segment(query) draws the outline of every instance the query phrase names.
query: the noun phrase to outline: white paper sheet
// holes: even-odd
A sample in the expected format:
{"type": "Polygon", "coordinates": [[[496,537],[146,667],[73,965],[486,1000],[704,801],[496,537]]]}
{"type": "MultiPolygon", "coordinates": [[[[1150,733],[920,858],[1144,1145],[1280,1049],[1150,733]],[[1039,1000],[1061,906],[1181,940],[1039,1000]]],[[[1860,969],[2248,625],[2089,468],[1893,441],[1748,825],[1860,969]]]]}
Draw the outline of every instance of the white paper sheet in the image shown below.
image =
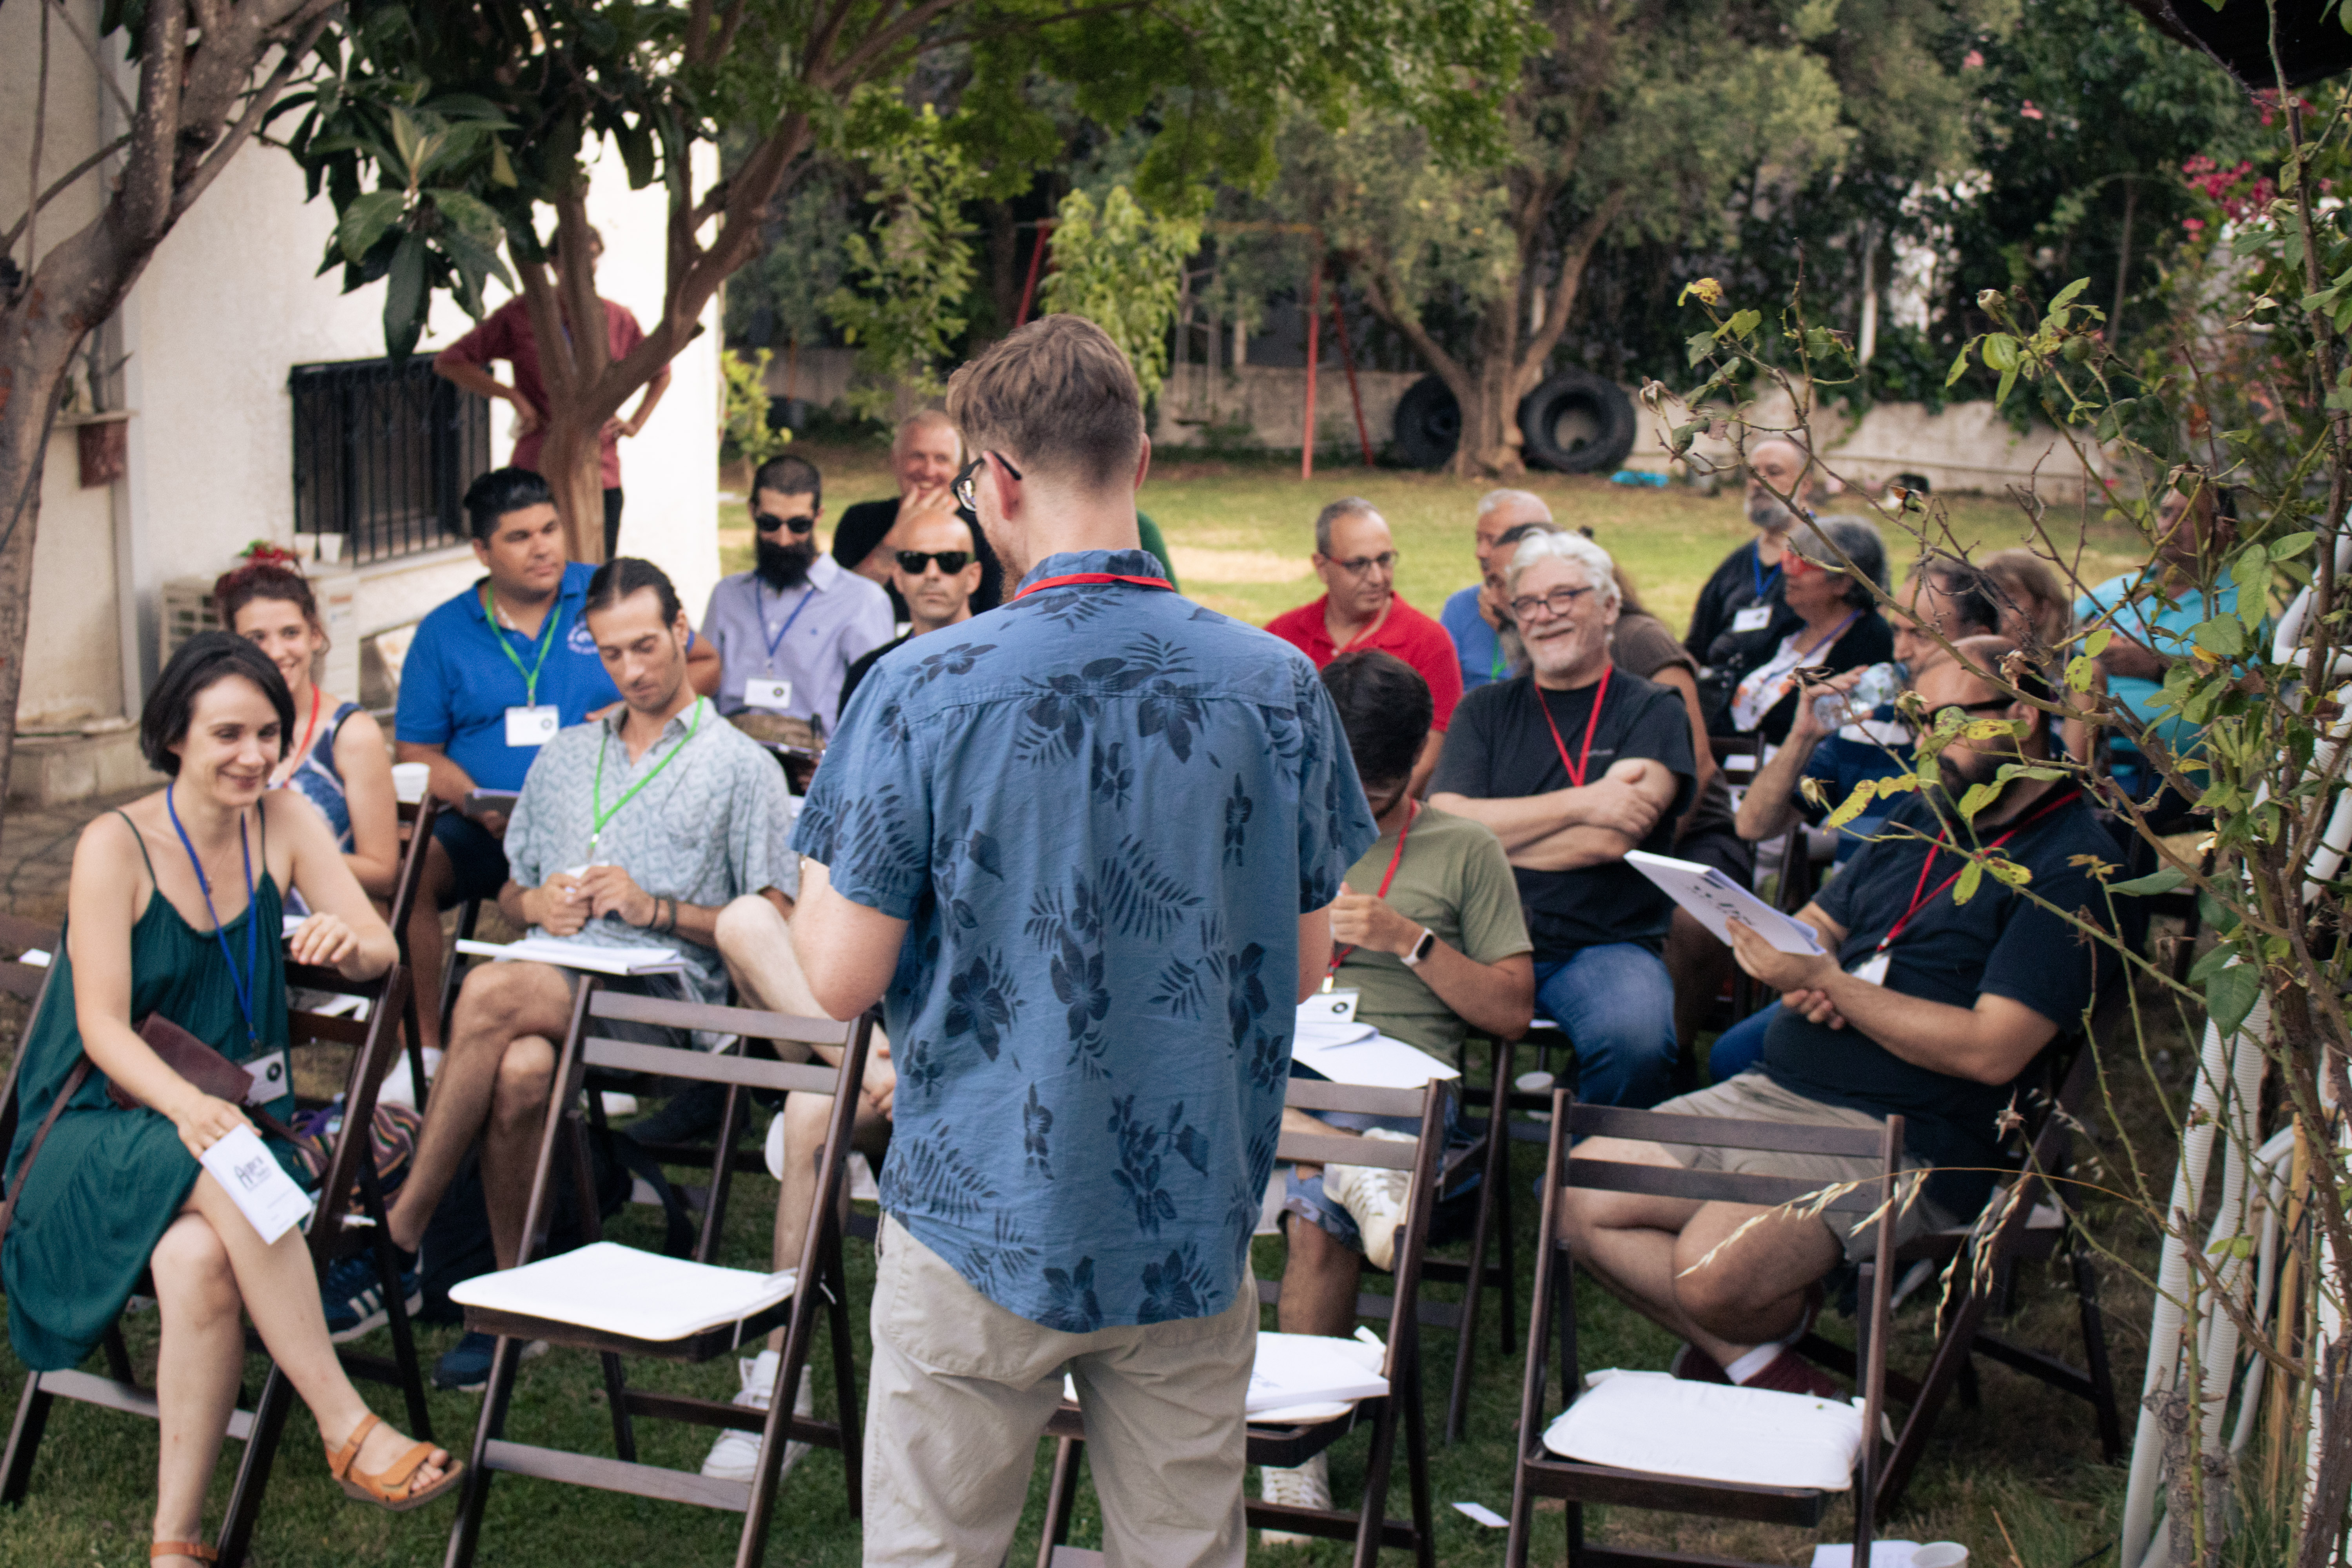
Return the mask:
{"type": "Polygon", "coordinates": [[[1433,1079],[1451,1080],[1461,1076],[1456,1068],[1411,1045],[1378,1034],[1369,1024],[1309,1022],[1302,1016],[1294,1037],[1294,1059],[1332,1081],[1360,1087],[1418,1089],[1433,1079]]]}
{"type": "Polygon", "coordinates": [[[1382,1348],[1346,1338],[1259,1332],[1244,1413],[1252,1415],[1307,1405],[1385,1396],[1389,1390],[1388,1380],[1378,1372],[1383,1354],[1382,1348]]]}
{"type": "Polygon", "coordinates": [[[1776,950],[1787,953],[1820,954],[1822,951],[1811,928],[1772,908],[1717,868],[1696,862],[1635,850],[1627,852],[1624,859],[1697,919],[1716,938],[1728,943],[1727,919],[1736,917],[1757,931],[1776,950]]]}
{"type": "MultiPolygon", "coordinates": [[[[1913,1556],[1919,1549],[1920,1543],[1905,1541],[1874,1540],[1871,1546],[1870,1568],[1909,1568],[1913,1556]]],[[[1852,1542],[1837,1543],[1823,1543],[1816,1546],[1810,1568],[1850,1568],[1853,1553],[1852,1542]]]]}
{"type": "Polygon", "coordinates": [[[676,950],[668,948],[593,944],[555,938],[528,937],[506,945],[465,939],[457,943],[459,952],[502,961],[529,961],[615,976],[684,973],[685,965],[676,950]]]}
{"type": "Polygon", "coordinates": [[[518,1268],[480,1275],[452,1289],[451,1300],[466,1306],[562,1321],[582,1327],[656,1342],[672,1341],[761,1311],[793,1294],[796,1268],[771,1274],[692,1263],[604,1241],[518,1268]]]}
{"type": "Polygon", "coordinates": [[[255,1131],[241,1125],[213,1143],[199,1161],[237,1205],[266,1246],[271,1244],[309,1215],[314,1206],[312,1199],[288,1175],[255,1131]]]}

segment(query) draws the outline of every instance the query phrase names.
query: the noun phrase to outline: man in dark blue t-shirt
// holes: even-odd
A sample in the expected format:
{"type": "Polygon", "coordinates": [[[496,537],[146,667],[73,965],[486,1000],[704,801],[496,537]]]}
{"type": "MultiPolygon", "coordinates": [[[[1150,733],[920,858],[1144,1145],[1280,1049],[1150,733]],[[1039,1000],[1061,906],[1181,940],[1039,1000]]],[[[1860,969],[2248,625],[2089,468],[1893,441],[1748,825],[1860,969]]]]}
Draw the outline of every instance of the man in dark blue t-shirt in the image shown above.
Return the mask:
{"type": "MultiPolygon", "coordinates": [[[[2014,778],[1966,825],[1951,806],[1972,784],[1994,783],[2000,765],[2051,756],[2048,717],[1975,676],[2015,651],[1997,637],[1960,642],[1961,658],[1923,673],[1916,688],[1927,712],[2014,721],[2024,735],[1955,741],[1940,752],[1941,787],[1906,796],[1879,834],[1798,918],[1816,928],[1825,953],[1782,954],[1735,921],[1735,954],[1749,973],[1784,996],[1756,1068],[1657,1110],[1819,1125],[1876,1129],[1892,1114],[1905,1118],[1906,1165],[1937,1173],[1906,1194],[1897,1234],[1953,1223],[1982,1207],[2000,1162],[2000,1123],[2020,1079],[2060,1032],[2079,1027],[2100,983],[2113,976],[2113,949],[2085,935],[2066,915],[2103,926],[2105,901],[2089,868],[2116,851],[2072,782],[2014,778]],[[2029,872],[2031,894],[1981,872],[1965,901],[1953,897],[1971,849],[1994,850],[2029,872]]],[[[1689,1341],[1675,1361],[1677,1375],[1837,1397],[1836,1386],[1789,1348],[1809,1330],[1824,1275],[1875,1247],[1874,1232],[1842,1216],[1569,1189],[1561,1226],[1584,1263],[1641,1311],[1689,1341]]],[[[1580,1157],[1766,1173],[1831,1183],[1867,1177],[1870,1161],[1595,1140],[1580,1147],[1580,1157]]],[[[2029,666],[2019,666],[2019,689],[2048,699],[2029,666]]]]}

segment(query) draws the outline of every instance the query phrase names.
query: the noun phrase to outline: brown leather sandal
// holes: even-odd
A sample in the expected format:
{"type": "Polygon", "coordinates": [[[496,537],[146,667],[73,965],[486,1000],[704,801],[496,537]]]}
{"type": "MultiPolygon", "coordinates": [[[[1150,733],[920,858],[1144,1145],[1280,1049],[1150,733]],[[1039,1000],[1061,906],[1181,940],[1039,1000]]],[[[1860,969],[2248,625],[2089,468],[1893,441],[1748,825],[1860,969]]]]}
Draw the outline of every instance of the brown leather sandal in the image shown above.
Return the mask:
{"type": "Polygon", "coordinates": [[[150,1562],[171,1556],[187,1556],[205,1563],[214,1563],[218,1560],[215,1549],[202,1542],[156,1541],[151,1546],[150,1562]]]}
{"type": "Polygon", "coordinates": [[[464,1473],[465,1464],[453,1460],[441,1479],[420,1492],[406,1491],[404,1487],[435,1449],[435,1444],[417,1441],[383,1470],[371,1474],[355,1469],[355,1460],[367,1436],[382,1420],[372,1412],[360,1422],[339,1449],[331,1447],[328,1454],[330,1472],[348,1495],[395,1512],[411,1510],[438,1499],[453,1488],[464,1473]]]}

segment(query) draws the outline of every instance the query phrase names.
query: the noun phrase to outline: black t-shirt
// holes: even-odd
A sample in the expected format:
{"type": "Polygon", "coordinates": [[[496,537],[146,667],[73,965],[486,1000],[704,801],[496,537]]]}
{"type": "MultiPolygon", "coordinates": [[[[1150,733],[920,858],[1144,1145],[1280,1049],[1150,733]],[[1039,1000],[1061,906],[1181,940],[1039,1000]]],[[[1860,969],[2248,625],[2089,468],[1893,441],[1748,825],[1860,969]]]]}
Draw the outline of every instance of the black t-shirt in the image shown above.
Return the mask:
{"type": "MultiPolygon", "coordinates": [[[[1572,781],[1542,714],[1532,676],[1524,675],[1472,689],[1455,709],[1431,790],[1477,798],[1518,798],[1570,787],[1572,781]]],[[[1673,906],[1664,892],[1622,860],[1566,871],[1514,870],[1538,959],[1555,961],[1582,947],[1626,941],[1661,950],[1673,906]]],[[[1696,773],[1686,710],[1675,691],[1617,668],[1612,675],[1584,764],[1587,784],[1598,783],[1611,766],[1626,758],[1656,759],[1678,777],[1675,798],[1638,848],[1669,853],[1678,819],[1690,805],[1696,773]]],[[[1597,683],[1573,691],[1540,693],[1570,757],[1581,752],[1597,683]]]]}
{"type": "MultiPolygon", "coordinates": [[[[886,538],[897,521],[900,502],[895,498],[854,503],[843,511],[834,532],[832,552],[837,563],[854,572],[886,538]]],[[[1003,571],[982,532],[968,513],[961,513],[973,539],[973,548],[982,567],[981,584],[970,601],[971,612],[975,615],[995,608],[1003,601],[1003,571]]],[[[883,584],[891,599],[894,620],[902,624],[909,618],[908,609],[897,588],[886,580],[883,584]]]]}
{"type": "Polygon", "coordinates": [[[837,712],[845,714],[849,710],[850,700],[858,685],[880,658],[908,642],[914,634],[910,632],[868,651],[849,665],[845,670],[837,705],[837,712]]]}
{"type": "MultiPolygon", "coordinates": [[[[1684,646],[1674,638],[1664,624],[1646,612],[1628,611],[1622,614],[1612,634],[1612,659],[1619,669],[1653,681],[1660,671],[1671,666],[1681,668],[1696,681],[1697,666],[1684,646]]],[[[1736,812],[1722,769],[1712,772],[1706,787],[1679,826],[1677,843],[1713,833],[1736,834],[1736,812]]]]}
{"type": "MultiPolygon", "coordinates": [[[[2096,988],[2115,977],[2113,950],[2078,935],[2064,921],[1988,874],[1966,904],[1956,903],[1948,881],[1966,860],[1915,836],[1937,837],[1938,824],[1927,803],[1916,794],[1906,797],[1815,901],[1850,933],[1837,955],[1848,971],[1868,959],[1908,907],[1929,854],[1937,860],[1924,882],[1928,897],[1890,948],[1886,986],[1904,994],[1970,1009],[1982,993],[2008,996],[2057,1024],[2061,1037],[2077,1028],[2096,988]]],[[[1990,1166],[2000,1163],[1997,1118],[2012,1098],[2012,1085],[1986,1085],[1906,1062],[1852,1027],[1832,1030],[1784,1009],[1767,1033],[1758,1067],[1782,1087],[1818,1101],[1906,1117],[1906,1143],[1920,1158],[1936,1166],[1990,1166]]],[[[2105,900],[2077,856],[2114,860],[2115,842],[2079,797],[2051,810],[2052,795],[2037,801],[2002,852],[2032,873],[2032,890],[2052,904],[2104,922],[2105,900]]],[[[1990,1170],[1947,1171],[1930,1184],[1937,1201],[1958,1215],[1973,1215],[1984,1203],[1995,1178],[1990,1170]]],[[[1990,847],[2008,827],[1988,826],[1979,838],[1990,847]]]]}
{"type": "Polygon", "coordinates": [[[1723,560],[1702,588],[1696,603],[1685,647],[1703,664],[1714,664],[1712,651],[1719,638],[1731,631],[1735,614],[1761,599],[1771,604],[1773,619],[1766,629],[1768,648],[1801,623],[1795,614],[1781,602],[1780,585],[1783,575],[1780,567],[1763,568],[1753,539],[1736,549],[1723,560]]]}

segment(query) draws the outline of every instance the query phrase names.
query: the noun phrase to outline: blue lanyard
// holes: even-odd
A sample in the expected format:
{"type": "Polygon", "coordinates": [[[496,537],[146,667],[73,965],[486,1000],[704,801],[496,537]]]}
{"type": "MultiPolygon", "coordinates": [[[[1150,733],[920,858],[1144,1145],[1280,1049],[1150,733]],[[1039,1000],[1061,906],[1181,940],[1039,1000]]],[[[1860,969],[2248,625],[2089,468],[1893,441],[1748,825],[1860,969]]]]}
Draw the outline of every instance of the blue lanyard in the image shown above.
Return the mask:
{"type": "Polygon", "coordinates": [[[773,637],[767,642],[766,650],[771,668],[776,652],[800,616],[813,600],[816,588],[811,584],[806,585],[803,600],[795,607],[773,637]]]}
{"type": "Polygon", "coordinates": [[[1760,554],[1751,545],[1751,565],[1755,600],[1761,602],[1781,575],[1782,568],[1779,563],[1767,574],[1761,564],[1760,554]]]}
{"type": "Polygon", "coordinates": [[[239,814],[239,830],[247,897],[248,957],[245,973],[239,973],[211,894],[209,881],[177,814],[171,788],[166,789],[167,810],[196,876],[232,981],[234,994],[247,1025],[249,1044],[259,1044],[253,1004],[253,987],[257,976],[258,921],[255,915],[256,885],[250,857],[250,845],[243,815],[239,814]]]}

